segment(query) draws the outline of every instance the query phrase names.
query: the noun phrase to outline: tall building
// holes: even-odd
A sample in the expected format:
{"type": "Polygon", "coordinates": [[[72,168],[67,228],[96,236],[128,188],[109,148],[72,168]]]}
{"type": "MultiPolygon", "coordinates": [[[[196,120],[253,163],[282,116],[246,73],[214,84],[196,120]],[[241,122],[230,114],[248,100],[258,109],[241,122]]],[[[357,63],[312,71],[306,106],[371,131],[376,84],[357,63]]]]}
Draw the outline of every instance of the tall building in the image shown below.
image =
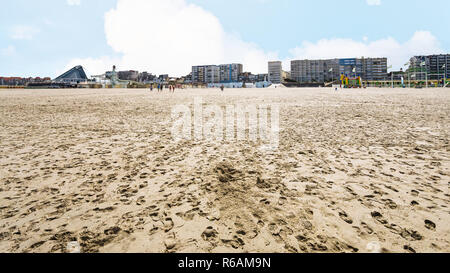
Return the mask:
{"type": "Polygon", "coordinates": [[[380,80],[385,80],[387,77],[387,58],[362,58],[362,66],[363,72],[362,76],[363,80],[375,81],[380,80]]]}
{"type": "Polygon", "coordinates": [[[234,63],[235,64],[227,64],[219,65],[220,73],[220,82],[224,83],[231,82],[238,82],[239,78],[239,75],[243,73],[243,65],[234,63]]]}
{"type": "Polygon", "coordinates": [[[191,76],[193,84],[194,83],[205,83],[205,66],[193,66],[191,76]]]}
{"type": "Polygon", "coordinates": [[[192,69],[192,82],[197,83],[221,83],[238,82],[240,74],[243,72],[243,64],[223,64],[221,65],[215,65],[193,66],[192,69]]]}
{"type": "MultiPolygon", "coordinates": [[[[340,67],[340,63],[338,59],[334,59],[332,60],[297,60],[291,61],[291,78],[298,82],[304,82],[308,83],[317,82],[323,82],[330,81],[338,79],[341,72],[340,67]]],[[[345,72],[345,66],[343,66],[343,72],[345,72]]],[[[342,62],[346,62],[344,59],[342,62]]]]}
{"type": "Polygon", "coordinates": [[[273,61],[268,63],[268,80],[273,83],[276,84],[280,84],[282,81],[282,62],[280,61],[273,61]]]}
{"type": "MultiPolygon", "coordinates": [[[[450,68],[449,70],[450,62],[450,54],[439,54],[441,55],[416,56],[410,59],[410,65],[408,71],[411,72],[427,72],[428,76],[428,79],[435,80],[440,80],[444,78],[449,79],[450,77],[450,68]]],[[[424,73],[417,73],[416,79],[420,80],[424,80],[426,76],[424,73]]]]}
{"type": "Polygon", "coordinates": [[[310,83],[315,82],[322,83],[340,79],[340,75],[344,75],[350,77],[361,76],[365,80],[373,81],[376,80],[385,80],[387,76],[387,58],[346,58],[344,59],[312,60],[297,60],[291,61],[291,78],[296,81],[304,83],[310,83]]]}

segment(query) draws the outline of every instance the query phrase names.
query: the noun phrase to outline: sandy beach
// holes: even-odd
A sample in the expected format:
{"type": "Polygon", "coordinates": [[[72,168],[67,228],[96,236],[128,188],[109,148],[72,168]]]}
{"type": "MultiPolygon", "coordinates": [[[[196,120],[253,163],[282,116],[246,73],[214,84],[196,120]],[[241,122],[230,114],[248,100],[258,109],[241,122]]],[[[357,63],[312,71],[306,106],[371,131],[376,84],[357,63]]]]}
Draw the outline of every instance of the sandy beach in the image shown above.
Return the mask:
{"type": "Polygon", "coordinates": [[[450,89],[376,89],[335,91],[331,89],[230,89],[222,93],[217,89],[177,90],[175,94],[129,89],[77,90],[0,90],[0,252],[68,252],[68,242],[78,241],[82,252],[239,252],[301,252],[450,252],[450,89]],[[173,141],[171,133],[171,111],[174,105],[192,105],[194,96],[202,97],[204,103],[220,105],[276,103],[280,105],[280,144],[277,150],[262,149],[261,143],[249,141],[219,142],[186,140],[181,142],[173,141]]]}

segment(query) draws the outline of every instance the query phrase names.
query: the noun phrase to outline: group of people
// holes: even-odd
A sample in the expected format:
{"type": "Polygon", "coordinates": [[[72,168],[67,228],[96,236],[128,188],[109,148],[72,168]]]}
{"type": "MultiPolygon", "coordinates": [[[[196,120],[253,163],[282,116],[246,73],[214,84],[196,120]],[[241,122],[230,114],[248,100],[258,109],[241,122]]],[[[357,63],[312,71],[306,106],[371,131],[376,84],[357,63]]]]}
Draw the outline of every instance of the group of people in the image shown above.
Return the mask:
{"type": "MultiPolygon", "coordinates": [[[[162,84],[158,84],[157,87],[158,92],[162,92],[164,89],[164,85],[162,84]]],[[[169,85],[169,88],[170,92],[174,93],[176,88],[175,85],[169,85]]],[[[150,91],[153,91],[154,86],[152,85],[150,85],[150,91]]]]}

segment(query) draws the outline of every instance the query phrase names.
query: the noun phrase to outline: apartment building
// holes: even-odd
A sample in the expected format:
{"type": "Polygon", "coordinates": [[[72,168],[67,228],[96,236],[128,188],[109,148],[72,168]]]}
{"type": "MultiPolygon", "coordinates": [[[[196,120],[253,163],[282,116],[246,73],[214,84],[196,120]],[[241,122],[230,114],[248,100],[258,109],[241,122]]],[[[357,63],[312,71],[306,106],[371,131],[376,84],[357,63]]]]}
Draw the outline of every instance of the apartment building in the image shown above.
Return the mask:
{"type": "Polygon", "coordinates": [[[280,84],[282,81],[282,62],[280,61],[272,61],[268,63],[268,80],[273,83],[276,84],[280,84]]]}
{"type": "Polygon", "coordinates": [[[345,58],[343,59],[313,60],[297,60],[291,61],[291,78],[297,82],[308,83],[318,82],[319,83],[328,82],[340,79],[341,74],[350,77],[361,77],[365,80],[373,81],[374,80],[385,80],[387,76],[387,58],[345,58]]]}
{"type": "Polygon", "coordinates": [[[224,83],[237,82],[239,81],[239,77],[243,72],[243,64],[223,64],[221,65],[215,65],[193,66],[192,69],[192,82],[197,83],[224,83]]]}
{"type": "Polygon", "coordinates": [[[416,56],[410,59],[410,64],[408,72],[421,72],[423,73],[417,73],[416,79],[421,80],[425,79],[426,76],[424,72],[426,72],[428,79],[435,80],[442,80],[445,76],[446,80],[450,78],[450,68],[449,70],[450,62],[450,54],[442,54],[438,55],[416,56]]]}

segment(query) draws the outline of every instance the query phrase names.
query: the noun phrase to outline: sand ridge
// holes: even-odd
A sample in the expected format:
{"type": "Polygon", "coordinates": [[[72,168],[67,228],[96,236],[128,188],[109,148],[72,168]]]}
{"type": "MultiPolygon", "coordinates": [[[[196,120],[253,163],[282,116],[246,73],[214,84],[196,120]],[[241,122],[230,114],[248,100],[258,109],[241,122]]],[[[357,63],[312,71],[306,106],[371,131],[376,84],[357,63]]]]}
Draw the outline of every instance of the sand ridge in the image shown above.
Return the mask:
{"type": "Polygon", "coordinates": [[[151,92],[147,90],[10,90],[0,92],[0,252],[66,252],[68,242],[78,241],[83,252],[369,252],[374,244],[385,252],[450,252],[450,152],[449,141],[450,93],[444,89],[417,90],[401,89],[344,90],[337,93],[330,89],[230,89],[222,93],[217,90],[179,90],[175,94],[151,92]],[[276,151],[261,149],[261,143],[249,141],[228,142],[192,141],[174,142],[171,135],[171,108],[178,104],[192,105],[194,96],[201,96],[205,104],[276,103],[280,105],[280,146],[276,151]]]}

